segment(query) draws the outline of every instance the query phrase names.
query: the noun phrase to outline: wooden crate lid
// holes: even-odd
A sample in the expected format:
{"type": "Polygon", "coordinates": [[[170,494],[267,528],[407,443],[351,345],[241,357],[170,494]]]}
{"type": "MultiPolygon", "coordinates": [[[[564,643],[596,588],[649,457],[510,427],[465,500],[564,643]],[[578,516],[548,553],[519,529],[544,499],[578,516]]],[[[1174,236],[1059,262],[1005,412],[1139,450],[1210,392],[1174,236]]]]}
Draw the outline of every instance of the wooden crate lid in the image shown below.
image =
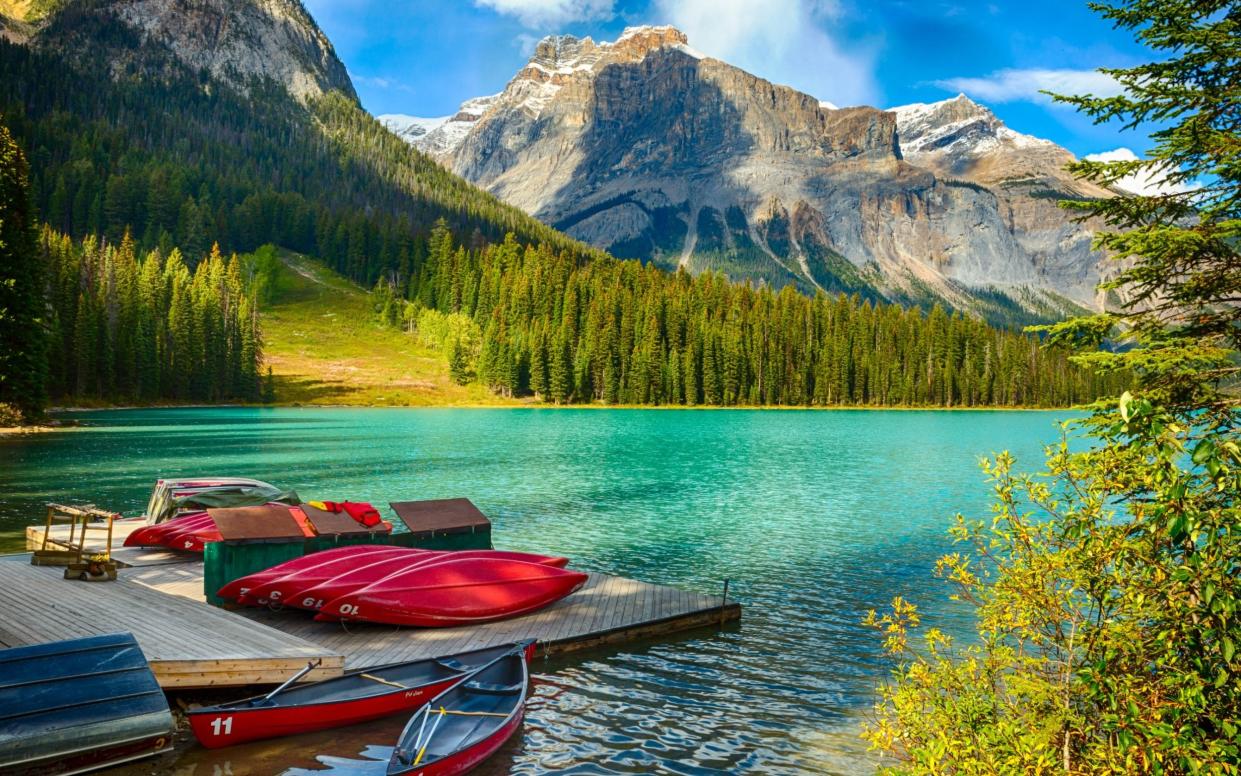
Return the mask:
{"type": "Polygon", "coordinates": [[[345,536],[387,532],[383,523],[370,527],[363,525],[344,512],[334,513],[322,510],[304,503],[299,508],[305,513],[307,520],[314,529],[317,535],[334,535],[345,536]]]}
{"type": "Polygon", "coordinates": [[[456,498],[389,503],[392,509],[412,533],[468,533],[484,528],[490,529],[490,521],[468,498],[456,498]]]}
{"type": "Polygon", "coordinates": [[[305,534],[298,522],[291,513],[291,507],[283,505],[255,506],[231,508],[212,508],[207,510],[220,532],[223,541],[250,540],[297,539],[305,538],[305,534]]]}

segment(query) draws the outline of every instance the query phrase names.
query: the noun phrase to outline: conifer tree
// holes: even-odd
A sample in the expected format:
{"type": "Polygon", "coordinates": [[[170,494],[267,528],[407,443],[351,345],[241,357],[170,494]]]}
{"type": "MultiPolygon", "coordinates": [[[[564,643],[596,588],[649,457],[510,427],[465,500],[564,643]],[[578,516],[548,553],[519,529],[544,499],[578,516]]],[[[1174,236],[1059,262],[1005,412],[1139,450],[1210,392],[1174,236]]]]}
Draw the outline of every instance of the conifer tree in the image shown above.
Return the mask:
{"type": "Polygon", "coordinates": [[[27,421],[38,418],[42,413],[46,399],[45,387],[47,334],[44,317],[44,271],[35,247],[34,218],[29,197],[29,176],[25,156],[5,126],[0,123],[0,405],[12,406],[27,421]]]}

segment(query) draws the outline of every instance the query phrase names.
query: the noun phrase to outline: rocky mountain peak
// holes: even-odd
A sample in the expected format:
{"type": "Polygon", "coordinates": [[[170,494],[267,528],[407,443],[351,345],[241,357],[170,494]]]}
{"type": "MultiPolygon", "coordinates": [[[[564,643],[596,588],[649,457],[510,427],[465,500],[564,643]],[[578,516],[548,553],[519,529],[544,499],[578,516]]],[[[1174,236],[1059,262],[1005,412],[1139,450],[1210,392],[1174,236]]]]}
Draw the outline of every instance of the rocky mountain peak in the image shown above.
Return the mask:
{"type": "Polygon", "coordinates": [[[645,55],[649,51],[667,46],[688,46],[688,37],[684,32],[670,25],[661,26],[643,26],[627,27],[612,46],[616,51],[639,56],[645,55]]]}
{"type": "Polygon", "coordinates": [[[1056,197],[1074,184],[1061,170],[1072,155],[1058,145],[1010,130],[992,111],[965,96],[882,111],[868,107],[840,108],[694,51],[684,33],[673,27],[635,27],[608,43],[570,36],[546,37],[500,95],[465,103],[458,115],[424,132],[427,123],[406,122],[404,136],[460,175],[555,227],[624,258],[638,258],[668,268],[723,271],[734,279],[814,290],[859,292],[904,302],[946,301],[956,308],[995,311],[994,300],[1008,298],[1012,307],[1039,310],[1065,302],[1090,303],[1098,274],[1089,232],[1069,222],[1056,205],[1056,197]]]}
{"type": "MultiPolygon", "coordinates": [[[[49,18],[46,27],[37,34],[34,42],[71,53],[75,47],[97,39],[91,36],[93,27],[116,19],[133,29],[145,44],[165,49],[190,70],[209,72],[213,77],[246,91],[255,79],[272,79],[302,102],[335,89],[356,100],[354,88],[330,41],[298,0],[69,0],[49,18]]],[[[142,68],[144,63],[130,60],[143,55],[119,47],[109,55],[117,72],[132,63],[142,68]]]]}
{"type": "Polygon", "coordinates": [[[916,103],[890,109],[896,114],[898,131],[902,153],[908,157],[923,153],[944,149],[955,144],[971,149],[987,138],[996,138],[998,130],[1004,126],[990,110],[970,99],[963,93],[956,97],[930,104],[916,103]]]}

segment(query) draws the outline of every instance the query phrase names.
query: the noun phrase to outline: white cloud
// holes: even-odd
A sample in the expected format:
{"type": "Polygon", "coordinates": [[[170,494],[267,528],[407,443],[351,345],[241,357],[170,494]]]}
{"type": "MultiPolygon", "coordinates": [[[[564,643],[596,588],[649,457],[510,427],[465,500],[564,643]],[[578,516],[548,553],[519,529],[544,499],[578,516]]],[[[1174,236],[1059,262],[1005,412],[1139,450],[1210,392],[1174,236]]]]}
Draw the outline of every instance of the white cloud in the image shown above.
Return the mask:
{"type": "Polygon", "coordinates": [[[874,50],[869,47],[846,48],[833,35],[829,24],[842,14],[837,0],[668,0],[655,0],[655,8],[661,19],[685,31],[691,46],[711,56],[728,62],[766,79],[788,85],[840,105],[876,104],[880,97],[873,73],[874,50]]]}
{"type": "MultiPolygon", "coordinates": [[[[1115,185],[1128,192],[1142,196],[1154,196],[1191,191],[1197,187],[1189,184],[1168,182],[1161,171],[1148,169],[1127,176],[1117,181],[1115,185]]],[[[1128,148],[1123,147],[1108,151],[1086,155],[1084,160],[1105,162],[1120,161],[1136,161],[1141,158],[1128,148]]]]}
{"type": "Polygon", "coordinates": [[[473,0],[476,6],[493,10],[497,13],[514,17],[525,27],[553,31],[557,26],[573,22],[613,18],[614,14],[614,0],[473,0]]]}
{"type": "Polygon", "coordinates": [[[962,92],[974,98],[989,102],[1049,102],[1051,98],[1039,92],[1044,90],[1067,95],[1091,94],[1099,97],[1114,96],[1122,93],[1122,87],[1110,76],[1095,70],[1051,69],[1037,69],[1004,69],[996,71],[985,77],[961,77],[934,81],[934,85],[952,92],[962,92]]]}

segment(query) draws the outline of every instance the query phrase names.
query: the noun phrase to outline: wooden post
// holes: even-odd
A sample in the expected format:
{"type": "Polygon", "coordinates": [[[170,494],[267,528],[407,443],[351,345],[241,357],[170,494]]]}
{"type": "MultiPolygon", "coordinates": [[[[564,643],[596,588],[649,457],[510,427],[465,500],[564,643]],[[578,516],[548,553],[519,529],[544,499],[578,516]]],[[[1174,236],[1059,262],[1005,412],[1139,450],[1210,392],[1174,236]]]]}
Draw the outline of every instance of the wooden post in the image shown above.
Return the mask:
{"type": "Polygon", "coordinates": [[[45,532],[44,533],[40,550],[46,550],[53,521],[53,507],[49,504],[47,507],[45,532]]]}
{"type": "Polygon", "coordinates": [[[113,523],[116,518],[120,516],[119,513],[112,513],[107,516],[107,541],[105,549],[105,553],[109,562],[111,559],[111,553],[113,533],[113,523]]]}
{"type": "Polygon", "coordinates": [[[723,593],[720,608],[720,626],[722,627],[725,623],[727,599],[729,586],[729,579],[725,578],[724,582],[723,593]]]}

